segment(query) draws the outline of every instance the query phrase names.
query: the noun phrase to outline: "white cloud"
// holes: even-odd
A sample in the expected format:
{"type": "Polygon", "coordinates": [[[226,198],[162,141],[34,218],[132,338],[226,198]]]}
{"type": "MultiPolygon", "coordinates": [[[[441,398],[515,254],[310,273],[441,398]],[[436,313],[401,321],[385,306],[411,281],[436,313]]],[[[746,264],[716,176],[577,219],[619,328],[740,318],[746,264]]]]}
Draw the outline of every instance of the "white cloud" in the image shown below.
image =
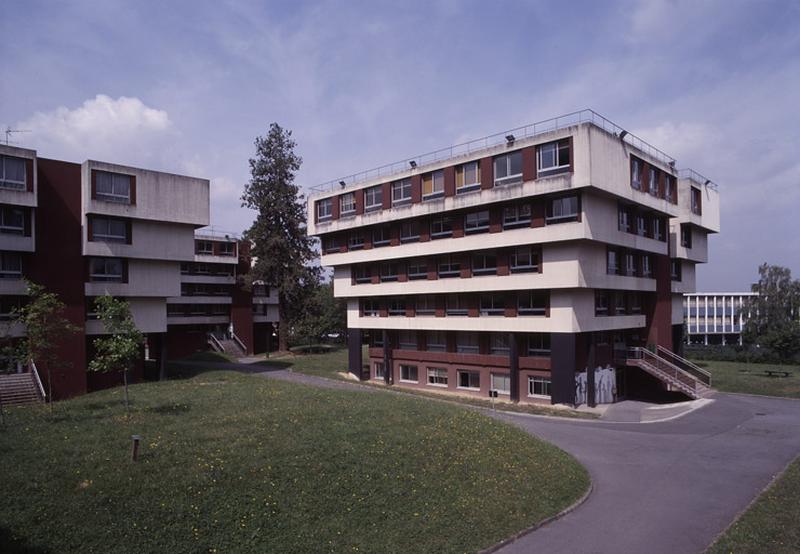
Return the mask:
{"type": "Polygon", "coordinates": [[[155,164],[161,166],[168,162],[165,155],[169,148],[170,139],[174,138],[175,132],[167,112],[147,106],[139,98],[122,96],[116,99],[103,94],[99,94],[73,109],[63,106],[47,112],[37,112],[29,118],[16,124],[18,128],[32,131],[25,138],[27,144],[39,150],[41,156],[62,158],[72,161],[80,162],[88,158],[131,165],[142,164],[155,164]]]}

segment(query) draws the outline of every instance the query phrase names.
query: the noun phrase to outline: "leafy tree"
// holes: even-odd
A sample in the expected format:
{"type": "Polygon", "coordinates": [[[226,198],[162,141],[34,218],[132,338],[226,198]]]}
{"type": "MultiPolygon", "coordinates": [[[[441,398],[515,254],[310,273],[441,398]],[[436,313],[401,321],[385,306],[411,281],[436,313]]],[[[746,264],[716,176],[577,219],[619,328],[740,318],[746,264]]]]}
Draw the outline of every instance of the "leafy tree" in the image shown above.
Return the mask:
{"type": "Polygon", "coordinates": [[[743,341],[751,345],[758,345],[770,349],[783,361],[790,361],[800,350],[800,281],[793,280],[789,269],[764,263],[759,268],[759,281],[752,286],[752,291],[759,294],[748,299],[747,308],[750,313],[743,332],[743,341]]]}
{"type": "Polygon", "coordinates": [[[251,282],[259,279],[278,291],[279,329],[279,350],[284,351],[288,348],[288,329],[302,318],[303,309],[308,298],[307,291],[319,282],[320,268],[310,264],[316,257],[313,239],[306,235],[306,216],[304,198],[294,180],[303,160],[294,151],[296,144],[291,137],[291,131],[282,129],[277,123],[272,123],[266,137],[257,137],[255,141],[256,153],[250,160],[251,179],[245,186],[242,198],[242,206],[258,211],[255,221],[245,234],[245,238],[252,242],[254,262],[250,277],[251,282]]]}
{"type": "Polygon", "coordinates": [[[94,340],[96,355],[89,365],[89,370],[101,372],[122,371],[124,388],[125,413],[129,414],[128,373],[135,361],[141,354],[141,349],[144,343],[144,336],[135,325],[128,302],[108,295],[96,298],[95,306],[100,319],[109,335],[100,337],[94,340]]]}
{"type": "Polygon", "coordinates": [[[18,323],[24,325],[27,334],[22,341],[7,344],[3,350],[8,360],[26,364],[32,361],[45,370],[47,376],[48,398],[52,408],[52,369],[59,365],[63,366],[67,363],[60,358],[59,350],[69,336],[79,331],[78,327],[69,322],[64,315],[66,306],[55,293],[47,292],[44,286],[28,281],[27,284],[28,300],[26,304],[12,312],[11,323],[18,323]]]}
{"type": "Polygon", "coordinates": [[[346,311],[346,303],[344,299],[333,297],[333,282],[318,284],[314,289],[305,307],[302,318],[292,329],[293,339],[307,343],[311,343],[326,339],[330,335],[338,335],[339,342],[344,339],[347,330],[346,311]]]}

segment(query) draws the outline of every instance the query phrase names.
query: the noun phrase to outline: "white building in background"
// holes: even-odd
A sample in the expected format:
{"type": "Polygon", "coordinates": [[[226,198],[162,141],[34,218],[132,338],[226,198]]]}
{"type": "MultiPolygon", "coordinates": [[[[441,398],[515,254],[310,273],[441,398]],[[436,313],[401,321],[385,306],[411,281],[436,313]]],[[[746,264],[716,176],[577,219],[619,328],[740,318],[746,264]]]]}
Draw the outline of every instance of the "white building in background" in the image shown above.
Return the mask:
{"type": "Polygon", "coordinates": [[[746,304],[749,298],[758,294],[753,292],[704,293],[699,292],[684,294],[684,314],[686,325],[686,344],[720,345],[735,344],[742,345],[742,332],[749,315],[746,304]]]}

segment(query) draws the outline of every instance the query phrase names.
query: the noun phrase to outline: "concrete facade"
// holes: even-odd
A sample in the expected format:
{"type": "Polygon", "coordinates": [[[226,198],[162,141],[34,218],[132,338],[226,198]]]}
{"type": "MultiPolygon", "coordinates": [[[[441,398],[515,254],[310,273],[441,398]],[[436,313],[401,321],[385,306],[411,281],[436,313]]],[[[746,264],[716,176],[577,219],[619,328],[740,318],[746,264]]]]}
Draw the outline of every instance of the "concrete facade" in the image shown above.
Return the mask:
{"type": "Polygon", "coordinates": [[[685,318],[686,330],[686,344],[718,345],[742,345],[742,332],[749,316],[749,309],[747,305],[749,299],[758,294],[753,292],[698,293],[688,293],[683,296],[681,308],[685,318]]]}

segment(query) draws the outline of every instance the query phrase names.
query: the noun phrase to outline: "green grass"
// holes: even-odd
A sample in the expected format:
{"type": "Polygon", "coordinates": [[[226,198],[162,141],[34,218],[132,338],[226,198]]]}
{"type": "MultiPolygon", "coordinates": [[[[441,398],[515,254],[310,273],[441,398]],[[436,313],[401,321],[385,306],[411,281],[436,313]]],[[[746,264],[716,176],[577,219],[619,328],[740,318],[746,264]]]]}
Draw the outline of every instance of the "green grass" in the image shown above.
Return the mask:
{"type": "Polygon", "coordinates": [[[781,366],[770,364],[749,364],[737,362],[703,361],[697,363],[712,373],[712,386],[716,389],[727,392],[757,394],[762,395],[783,397],[800,398],[800,367],[787,365],[781,366]],[[789,377],[768,376],[764,371],[768,369],[786,370],[790,372],[789,377]]]}
{"type": "Polygon", "coordinates": [[[756,553],[787,554],[800,552],[800,501],[800,458],[791,464],[783,475],[766,490],[756,501],[715,543],[709,550],[709,554],[748,553],[756,553]]]}
{"type": "MultiPolygon", "coordinates": [[[[334,379],[344,379],[341,374],[347,372],[348,360],[348,350],[343,348],[324,354],[313,354],[275,357],[259,363],[268,366],[286,367],[301,373],[334,379]]],[[[520,413],[588,419],[596,419],[600,416],[590,413],[554,408],[544,405],[498,401],[495,405],[496,409],[520,413]]],[[[443,399],[464,404],[486,408],[494,407],[489,399],[476,398],[464,395],[458,396],[451,393],[443,393],[399,386],[390,388],[394,391],[430,398],[443,399]]],[[[383,388],[383,385],[366,381],[361,383],[365,386],[383,388]]],[[[365,348],[364,360],[367,356],[365,348]]]]}
{"type": "Polygon", "coordinates": [[[0,552],[100,552],[293,552],[390,551],[475,552],[566,508],[587,491],[588,474],[570,455],[513,427],[459,407],[405,396],[312,388],[229,371],[200,370],[184,379],[131,386],[132,417],[125,419],[120,388],[56,404],[52,420],[43,407],[16,408],[7,413],[5,428],[0,429],[0,552]],[[130,435],[142,435],[142,454],[137,464],[129,460],[130,435]]]}

